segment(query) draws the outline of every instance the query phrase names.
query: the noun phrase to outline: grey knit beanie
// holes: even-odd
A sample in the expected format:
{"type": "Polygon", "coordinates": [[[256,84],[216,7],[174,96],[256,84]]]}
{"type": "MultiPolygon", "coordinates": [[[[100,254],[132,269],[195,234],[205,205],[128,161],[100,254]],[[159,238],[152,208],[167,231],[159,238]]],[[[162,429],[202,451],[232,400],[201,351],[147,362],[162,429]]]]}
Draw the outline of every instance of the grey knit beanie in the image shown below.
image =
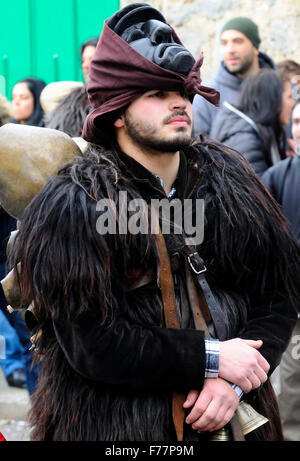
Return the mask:
{"type": "Polygon", "coordinates": [[[227,30],[237,30],[244,34],[252,43],[258,50],[259,45],[261,41],[259,35],[258,26],[250,19],[246,17],[237,17],[228,21],[222,28],[221,33],[227,30]]]}

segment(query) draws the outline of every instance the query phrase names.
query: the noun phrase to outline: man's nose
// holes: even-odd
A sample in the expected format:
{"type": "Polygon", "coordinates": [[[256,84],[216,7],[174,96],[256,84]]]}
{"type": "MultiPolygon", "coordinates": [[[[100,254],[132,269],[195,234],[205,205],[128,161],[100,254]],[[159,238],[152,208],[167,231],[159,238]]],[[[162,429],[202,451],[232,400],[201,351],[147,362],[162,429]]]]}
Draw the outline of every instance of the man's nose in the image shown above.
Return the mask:
{"type": "Polygon", "coordinates": [[[224,49],[225,53],[229,53],[228,54],[236,52],[235,51],[235,47],[233,42],[229,41],[225,46],[224,49]]]}
{"type": "Polygon", "coordinates": [[[172,95],[171,98],[169,105],[170,110],[172,111],[178,109],[182,109],[182,110],[186,109],[187,105],[187,101],[179,92],[178,94],[172,95]]]}

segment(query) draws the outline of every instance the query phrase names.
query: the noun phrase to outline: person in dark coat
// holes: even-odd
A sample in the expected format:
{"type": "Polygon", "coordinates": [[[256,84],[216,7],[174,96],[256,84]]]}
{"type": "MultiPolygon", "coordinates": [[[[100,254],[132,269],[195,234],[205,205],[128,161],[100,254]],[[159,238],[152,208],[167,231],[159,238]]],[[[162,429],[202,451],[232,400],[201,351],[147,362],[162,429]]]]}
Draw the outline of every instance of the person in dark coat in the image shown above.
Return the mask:
{"type": "Polygon", "coordinates": [[[293,155],[267,170],[262,177],[263,182],[265,183],[272,194],[282,207],[284,214],[287,218],[290,224],[292,231],[300,244],[300,207],[298,206],[299,202],[300,186],[300,100],[296,102],[292,112],[292,137],[294,149],[293,155]]]}
{"type": "MultiPolygon", "coordinates": [[[[259,50],[260,40],[259,31],[257,26],[251,19],[243,17],[238,17],[230,20],[224,25],[221,31],[220,40],[222,54],[223,58],[216,77],[208,84],[220,91],[220,101],[221,107],[225,100],[236,107],[238,98],[240,87],[245,78],[261,69],[275,69],[275,65],[272,59],[267,55],[259,50]]],[[[219,108],[209,104],[202,98],[196,95],[193,102],[194,128],[194,135],[199,136],[200,134],[212,137],[211,131],[214,127],[215,119],[219,112],[219,108]]]]}
{"type": "Polygon", "coordinates": [[[289,80],[282,82],[278,73],[273,70],[262,70],[246,79],[242,84],[237,108],[225,101],[217,116],[211,133],[211,137],[238,151],[249,161],[256,173],[260,176],[270,167],[286,157],[286,150],[285,133],[283,127],[289,124],[291,110],[294,103],[291,85],[289,80]]]}
{"type": "Polygon", "coordinates": [[[91,143],[85,154],[64,167],[41,191],[24,211],[13,254],[14,269],[18,271],[24,305],[33,302],[37,323],[36,354],[43,359],[43,370],[30,415],[32,440],[68,440],[145,441],[208,440],[212,433],[230,422],[242,397],[266,414],[270,421],[251,436],[265,440],[280,439],[280,422],[269,405],[275,403],[267,376],[277,366],[295,324],[299,298],[300,253],[295,241],[287,229],[279,208],[244,160],[233,151],[213,142],[192,142],[192,98],[197,93],[216,105],[219,96],[215,90],[202,86],[199,71],[203,58],[195,62],[159,12],[146,4],[130,4],[106,21],[91,67],[88,91],[93,110],[85,121],[82,137],[91,143]],[[150,201],[160,199],[166,204],[175,197],[179,206],[189,197],[192,201],[191,215],[185,214],[184,232],[179,232],[177,218],[169,216],[170,232],[157,233],[158,229],[135,232],[131,204],[138,203],[147,206],[139,216],[142,222],[154,212],[154,223],[162,225],[150,201]],[[205,201],[205,238],[198,240],[186,225],[190,220],[201,220],[197,199],[205,201]],[[130,202],[128,209],[124,221],[124,193],[130,202]],[[111,202],[112,206],[110,217],[102,213],[111,202]],[[129,225],[127,233],[117,226],[129,225]],[[107,233],[107,218],[113,225],[107,233]]]}
{"type": "MultiPolygon", "coordinates": [[[[295,105],[292,114],[292,124],[291,128],[294,145],[293,156],[286,159],[274,166],[268,169],[263,175],[262,180],[275,198],[281,206],[284,214],[287,218],[290,224],[292,232],[296,237],[300,246],[300,209],[299,205],[300,189],[300,99],[295,105]]],[[[285,440],[290,441],[299,441],[300,427],[300,400],[299,396],[300,378],[300,363],[299,350],[300,328],[300,317],[298,314],[298,319],[289,345],[282,358],[279,368],[279,392],[278,399],[285,440]]]]}
{"type": "Polygon", "coordinates": [[[21,80],[14,85],[12,93],[12,117],[13,115],[12,123],[23,124],[33,126],[44,126],[44,113],[40,103],[40,96],[43,89],[46,85],[44,81],[34,78],[27,78],[22,80],[21,80]]]}

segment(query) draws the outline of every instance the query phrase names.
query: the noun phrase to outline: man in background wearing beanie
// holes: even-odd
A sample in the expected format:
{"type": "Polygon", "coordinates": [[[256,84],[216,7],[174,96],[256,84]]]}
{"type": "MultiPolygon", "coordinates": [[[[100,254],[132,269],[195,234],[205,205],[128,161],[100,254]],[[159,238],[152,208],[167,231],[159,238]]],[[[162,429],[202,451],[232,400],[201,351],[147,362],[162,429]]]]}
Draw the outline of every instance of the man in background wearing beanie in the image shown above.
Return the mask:
{"type": "MultiPolygon", "coordinates": [[[[275,68],[273,61],[265,54],[258,50],[260,42],[258,27],[251,19],[243,17],[237,17],[229,21],[223,26],[220,37],[223,59],[218,72],[211,85],[220,91],[220,104],[226,101],[233,105],[237,105],[238,93],[241,84],[244,78],[262,68],[275,68]]],[[[196,137],[200,134],[210,135],[215,116],[218,110],[216,107],[206,103],[204,99],[196,95],[193,102],[194,124],[194,133],[196,137]]]]}
{"type": "Polygon", "coordinates": [[[210,441],[211,432],[237,420],[234,415],[242,397],[268,418],[269,422],[246,437],[264,440],[280,440],[280,426],[268,377],[280,359],[295,322],[300,288],[298,282],[300,259],[299,249],[283,223],[280,211],[246,163],[234,152],[213,142],[192,142],[192,100],[196,93],[214,104],[218,104],[218,92],[201,85],[200,70],[202,59],[194,60],[159,11],[146,4],[129,4],[106,21],[90,69],[88,92],[93,109],[84,123],[83,138],[90,143],[85,153],[61,169],[58,175],[50,180],[25,210],[14,249],[14,263],[25,304],[33,302],[38,319],[37,338],[37,356],[43,358],[42,373],[31,411],[32,440],[105,441],[210,441]],[[204,237],[197,234],[205,220],[204,237]]]}

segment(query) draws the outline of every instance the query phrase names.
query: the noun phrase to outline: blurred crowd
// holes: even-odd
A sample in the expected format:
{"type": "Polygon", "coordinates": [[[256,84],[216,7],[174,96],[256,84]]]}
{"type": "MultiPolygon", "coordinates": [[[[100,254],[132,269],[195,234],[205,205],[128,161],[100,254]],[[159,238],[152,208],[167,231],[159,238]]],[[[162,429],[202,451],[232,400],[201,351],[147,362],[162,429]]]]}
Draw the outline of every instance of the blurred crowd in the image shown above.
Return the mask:
{"type": "MultiPolygon", "coordinates": [[[[194,136],[209,137],[234,149],[246,158],[275,199],[279,202],[292,230],[300,243],[300,209],[298,199],[300,192],[300,64],[288,58],[274,64],[273,58],[260,50],[260,37],[257,25],[250,18],[233,18],[224,25],[220,34],[220,43],[222,58],[218,72],[212,82],[207,82],[210,86],[219,90],[221,98],[220,107],[216,107],[200,96],[196,96],[193,103],[194,119],[194,136]]],[[[94,38],[85,42],[80,48],[83,82],[68,81],[47,83],[35,78],[26,78],[16,83],[13,88],[11,104],[3,95],[0,99],[0,124],[13,123],[51,128],[65,132],[73,138],[80,138],[84,120],[90,109],[86,91],[90,64],[99,38],[94,38]]],[[[0,291],[0,334],[6,338],[6,359],[1,359],[0,364],[9,385],[27,388],[31,395],[34,391],[38,377],[38,370],[32,363],[30,336],[20,312],[7,313],[5,295],[0,291]]],[[[295,337],[300,338],[300,318],[298,320],[290,345],[284,355],[279,368],[280,384],[278,391],[278,399],[286,440],[300,440],[300,358],[295,355],[295,337]]],[[[16,221],[0,208],[0,231],[1,239],[0,260],[1,280],[7,272],[6,245],[10,232],[16,228],[16,221]]]]}
{"type": "MultiPolygon", "coordinates": [[[[0,126],[9,123],[21,124],[39,127],[45,127],[60,130],[75,138],[80,138],[84,120],[90,109],[86,91],[86,84],[91,60],[98,41],[97,37],[86,41],[82,44],[80,52],[83,78],[84,82],[71,81],[53,82],[47,85],[43,80],[32,78],[25,78],[16,83],[13,88],[11,102],[0,94],[0,126]]],[[[5,337],[5,359],[0,357],[0,365],[9,386],[27,389],[31,396],[35,391],[38,378],[38,366],[33,362],[32,345],[30,339],[30,334],[21,313],[17,311],[9,313],[7,309],[7,302],[1,285],[0,288],[0,336],[5,337]]],[[[6,251],[9,235],[17,228],[17,221],[7,213],[4,209],[0,206],[0,276],[2,281],[9,271],[6,251]]]]}

